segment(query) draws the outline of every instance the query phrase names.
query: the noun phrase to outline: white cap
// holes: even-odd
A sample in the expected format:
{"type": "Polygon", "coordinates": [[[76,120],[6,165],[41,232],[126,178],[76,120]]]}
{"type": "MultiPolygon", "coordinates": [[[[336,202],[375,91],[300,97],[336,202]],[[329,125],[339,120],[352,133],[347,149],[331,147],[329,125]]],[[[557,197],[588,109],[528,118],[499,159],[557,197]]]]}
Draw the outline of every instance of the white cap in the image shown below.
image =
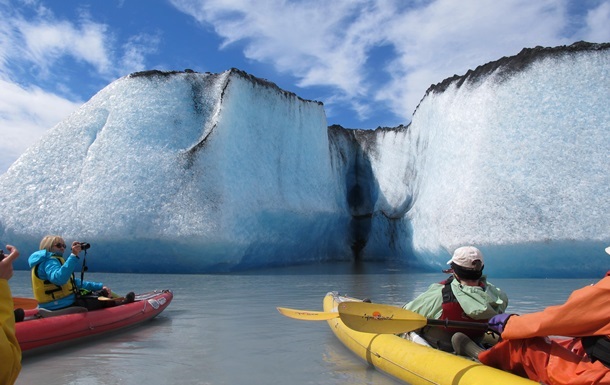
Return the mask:
{"type": "Polygon", "coordinates": [[[610,246],[605,249],[605,250],[607,254],[610,254],[610,246]]]}
{"type": "Polygon", "coordinates": [[[451,259],[446,263],[449,264],[454,263],[462,267],[467,269],[471,269],[480,270],[484,263],[483,255],[480,250],[475,247],[471,246],[464,246],[455,250],[451,259]],[[479,260],[480,264],[476,262],[479,260]]]}

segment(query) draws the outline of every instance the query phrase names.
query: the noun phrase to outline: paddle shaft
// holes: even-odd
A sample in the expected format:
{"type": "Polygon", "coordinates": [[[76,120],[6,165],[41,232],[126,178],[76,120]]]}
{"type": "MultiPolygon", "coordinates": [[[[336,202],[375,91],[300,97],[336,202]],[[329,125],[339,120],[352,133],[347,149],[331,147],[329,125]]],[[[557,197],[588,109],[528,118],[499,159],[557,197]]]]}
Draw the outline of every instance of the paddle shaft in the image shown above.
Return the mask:
{"type": "Polygon", "coordinates": [[[445,320],[437,319],[427,319],[427,325],[432,326],[441,326],[449,328],[462,328],[480,330],[488,330],[488,323],[482,323],[462,321],[445,320]]]}

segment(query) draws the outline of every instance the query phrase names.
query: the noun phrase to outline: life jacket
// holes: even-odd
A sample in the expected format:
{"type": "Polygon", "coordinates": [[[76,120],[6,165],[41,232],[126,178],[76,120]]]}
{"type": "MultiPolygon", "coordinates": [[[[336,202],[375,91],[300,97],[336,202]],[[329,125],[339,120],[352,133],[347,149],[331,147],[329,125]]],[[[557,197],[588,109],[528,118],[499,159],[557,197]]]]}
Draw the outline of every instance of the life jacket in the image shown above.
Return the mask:
{"type": "MultiPolygon", "coordinates": [[[[454,294],[451,287],[451,283],[455,278],[452,276],[446,280],[439,283],[444,285],[442,292],[442,312],[440,319],[444,320],[461,321],[483,323],[487,323],[489,319],[474,319],[466,315],[460,304],[454,294]]],[[[459,328],[447,327],[446,330],[451,333],[461,332],[465,334],[475,341],[483,338],[485,331],[463,328],[459,328]]],[[[479,286],[484,287],[484,286],[481,282],[479,286]]]]}
{"type": "MultiPolygon", "coordinates": [[[[75,294],[76,288],[74,281],[74,275],[72,275],[68,282],[62,285],[57,285],[47,280],[42,280],[38,275],[38,268],[40,264],[37,264],[32,268],[31,273],[33,292],[36,300],[41,303],[51,302],[66,297],[71,294],[75,294]]],[[[56,255],[51,255],[51,257],[56,259],[63,265],[65,261],[63,257],[56,255]]]]}

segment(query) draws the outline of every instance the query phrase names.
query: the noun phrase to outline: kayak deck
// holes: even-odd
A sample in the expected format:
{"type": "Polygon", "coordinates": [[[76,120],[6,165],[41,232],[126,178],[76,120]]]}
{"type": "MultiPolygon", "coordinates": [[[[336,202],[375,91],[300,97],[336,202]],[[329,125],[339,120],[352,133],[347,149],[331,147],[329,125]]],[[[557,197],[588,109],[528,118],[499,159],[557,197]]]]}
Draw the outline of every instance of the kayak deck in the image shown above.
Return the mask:
{"type": "Polygon", "coordinates": [[[133,302],[91,311],[58,311],[59,315],[52,316],[43,310],[36,309],[27,311],[25,321],[15,323],[16,335],[23,353],[27,355],[70,344],[85,338],[113,332],[150,320],[162,312],[170,303],[173,298],[173,294],[169,289],[138,294],[133,302]]]}
{"type": "MultiPolygon", "coordinates": [[[[464,357],[459,356],[414,343],[393,334],[376,334],[359,332],[349,328],[337,317],[327,321],[332,331],[344,345],[360,357],[378,369],[412,385],[428,385],[432,384],[447,385],[485,385],[489,384],[508,385],[528,385],[537,384],[536,382],[490,367],[464,357]]],[[[325,297],[323,303],[325,312],[336,312],[340,302],[361,300],[340,295],[336,292],[329,292],[325,297]]]]}

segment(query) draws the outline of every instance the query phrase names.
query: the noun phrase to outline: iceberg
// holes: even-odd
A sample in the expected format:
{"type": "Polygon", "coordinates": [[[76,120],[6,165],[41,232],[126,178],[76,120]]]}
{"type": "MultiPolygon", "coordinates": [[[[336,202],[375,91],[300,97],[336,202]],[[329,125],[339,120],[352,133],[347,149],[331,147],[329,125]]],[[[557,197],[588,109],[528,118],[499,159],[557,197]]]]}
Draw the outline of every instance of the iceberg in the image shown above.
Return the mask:
{"type": "Polygon", "coordinates": [[[486,64],[462,76],[456,76],[431,87],[416,109],[410,126],[400,132],[384,131],[377,134],[371,163],[380,185],[380,196],[375,212],[380,222],[375,233],[388,232],[397,224],[383,218],[397,218],[409,229],[410,245],[417,260],[429,265],[443,266],[452,250],[466,243],[480,247],[486,257],[486,272],[517,277],[564,276],[601,276],[610,268],[610,260],[603,250],[610,242],[610,113],[607,107],[610,96],[610,45],[577,43],[568,47],[526,49],[517,55],[486,64]]]}
{"type": "MultiPolygon", "coordinates": [[[[86,262],[97,271],[124,272],[208,273],[332,261],[381,261],[425,269],[443,268],[453,249],[467,243],[479,246],[486,256],[486,272],[499,276],[597,276],[608,270],[610,263],[603,250],[610,242],[610,134],[610,44],[579,43],[569,46],[527,49],[429,87],[407,126],[361,130],[327,125],[323,103],[303,99],[269,82],[234,68],[219,74],[182,71],[163,72],[154,70],[131,74],[111,83],[26,151],[0,178],[0,241],[18,245],[24,256],[36,250],[41,237],[47,234],[60,234],[69,242],[76,240],[92,243],[86,262]]],[[[15,268],[27,268],[26,259],[21,257],[15,268]]]]}
{"type": "Polygon", "coordinates": [[[22,250],[36,250],[41,237],[48,233],[61,235],[68,241],[79,239],[91,243],[89,262],[96,270],[140,272],[187,272],[226,271],[266,265],[279,265],[332,259],[343,253],[341,241],[346,237],[345,223],[349,218],[345,203],[338,198],[342,187],[333,175],[329,157],[324,109],[320,103],[303,100],[271,84],[237,70],[231,70],[221,74],[149,71],[130,75],[114,82],[100,92],[20,157],[1,178],[2,238],[19,245],[22,250]]]}

